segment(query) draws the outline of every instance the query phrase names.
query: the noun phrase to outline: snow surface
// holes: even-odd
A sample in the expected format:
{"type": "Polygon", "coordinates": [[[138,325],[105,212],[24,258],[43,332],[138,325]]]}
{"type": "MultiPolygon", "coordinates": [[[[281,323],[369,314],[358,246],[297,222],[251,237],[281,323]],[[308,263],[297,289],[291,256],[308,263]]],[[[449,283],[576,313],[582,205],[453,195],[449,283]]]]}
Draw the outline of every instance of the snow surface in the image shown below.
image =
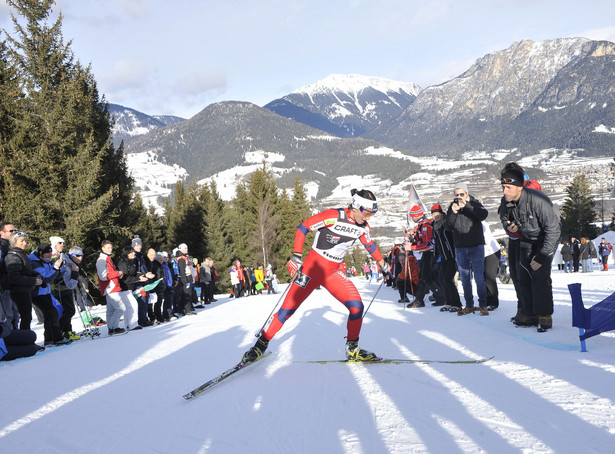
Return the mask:
{"type": "Polygon", "coordinates": [[[366,304],[375,298],[366,315],[360,345],[388,357],[458,360],[496,356],[485,364],[372,364],[307,364],[294,361],[342,358],[347,310],[324,290],[315,291],[269,344],[273,354],[189,402],[182,395],[234,364],[255,340],[254,336],[280,296],[255,296],[234,300],[220,294],[218,302],[190,317],[112,338],[84,339],[67,346],[50,349],[32,358],[0,363],[3,387],[0,417],[0,453],[72,453],[296,453],[521,453],[613,452],[615,441],[615,334],[607,333],[588,339],[588,353],[580,353],[577,328],[571,327],[571,306],[567,283],[581,282],[586,306],[592,305],[615,291],[614,269],[604,272],[566,274],[553,271],[555,309],[553,330],[538,334],[534,328],[515,328],[509,321],[516,307],[513,286],[500,284],[500,307],[487,317],[441,313],[437,308],[406,309],[397,303],[398,294],[389,288],[366,282],[362,277],[353,279],[366,304]]]}

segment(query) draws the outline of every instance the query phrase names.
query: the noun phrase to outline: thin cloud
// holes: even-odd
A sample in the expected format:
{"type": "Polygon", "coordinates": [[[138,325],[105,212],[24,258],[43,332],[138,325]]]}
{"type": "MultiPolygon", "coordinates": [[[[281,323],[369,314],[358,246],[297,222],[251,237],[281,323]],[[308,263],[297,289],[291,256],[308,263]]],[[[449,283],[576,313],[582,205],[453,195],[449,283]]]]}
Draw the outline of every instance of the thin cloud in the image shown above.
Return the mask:
{"type": "Polygon", "coordinates": [[[605,40],[615,42],[615,26],[610,27],[606,27],[586,30],[579,33],[576,36],[584,37],[593,40],[605,40]]]}

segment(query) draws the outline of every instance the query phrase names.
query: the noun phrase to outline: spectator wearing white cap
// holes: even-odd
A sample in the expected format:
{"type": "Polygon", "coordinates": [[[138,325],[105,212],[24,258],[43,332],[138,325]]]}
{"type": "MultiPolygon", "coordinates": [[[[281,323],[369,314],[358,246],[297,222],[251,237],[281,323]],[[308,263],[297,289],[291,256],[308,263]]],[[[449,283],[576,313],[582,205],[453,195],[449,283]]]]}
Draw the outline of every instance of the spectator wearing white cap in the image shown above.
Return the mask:
{"type": "Polygon", "coordinates": [[[52,248],[52,258],[55,262],[60,257],[63,252],[64,248],[64,241],[61,237],[57,236],[52,236],[50,237],[49,238],[50,244],[52,248]]]}
{"type": "MultiPolygon", "coordinates": [[[[61,253],[59,260],[62,260],[59,276],[52,289],[52,294],[59,302],[63,309],[62,314],[59,319],[60,328],[64,339],[79,340],[80,336],[73,331],[71,322],[72,318],[75,314],[75,300],[74,291],[79,283],[79,267],[77,263],[83,255],[82,249],[77,246],[70,249],[69,254],[61,253]],[[81,253],[80,257],[76,256],[81,253]]],[[[61,247],[63,251],[63,242],[61,247]]]]}

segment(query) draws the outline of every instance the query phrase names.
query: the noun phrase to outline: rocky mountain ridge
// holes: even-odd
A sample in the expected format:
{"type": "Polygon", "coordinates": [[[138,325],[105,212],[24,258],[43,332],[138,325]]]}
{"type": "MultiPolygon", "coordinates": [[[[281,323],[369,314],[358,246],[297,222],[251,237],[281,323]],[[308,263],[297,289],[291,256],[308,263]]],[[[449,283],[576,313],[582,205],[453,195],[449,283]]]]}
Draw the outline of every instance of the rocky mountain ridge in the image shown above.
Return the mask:
{"type": "Polygon", "coordinates": [[[612,127],[615,123],[615,43],[577,38],[554,40],[537,43],[529,40],[517,42],[505,50],[489,54],[479,59],[466,72],[446,83],[424,89],[398,118],[364,135],[384,144],[421,155],[436,153],[457,156],[465,150],[492,150],[516,148],[527,154],[546,148],[572,148],[598,154],[615,146],[615,135],[601,134],[595,130],[601,126],[612,127]]]}
{"type": "MultiPolygon", "coordinates": [[[[405,96],[417,96],[398,115],[372,129],[360,138],[345,138],[330,130],[327,134],[324,127],[314,128],[288,117],[246,102],[223,102],[210,105],[191,119],[155,130],[128,143],[126,149],[132,153],[148,152],[150,157],[164,164],[173,164],[187,170],[187,177],[198,180],[224,174],[226,183],[245,177],[243,171],[249,156],[275,157],[276,174],[282,185],[291,186],[293,175],[298,174],[316,190],[313,195],[319,203],[333,196],[343,180],[359,174],[392,186],[406,185],[425,169],[413,157],[443,157],[457,163],[456,168],[463,169],[467,160],[467,169],[477,177],[484,174],[493,179],[502,160],[526,160],[524,165],[539,170],[549,162],[539,156],[572,156],[567,162],[574,169],[575,163],[587,157],[611,157],[615,144],[615,43],[578,38],[540,42],[520,41],[503,50],[481,57],[464,73],[448,82],[413,93],[408,89],[405,96]],[[482,156],[489,157],[483,162],[475,161],[482,156]]],[[[303,87],[296,91],[303,105],[293,104],[291,94],[281,99],[288,108],[297,110],[335,128],[328,113],[341,111],[340,103],[319,108],[313,100],[324,94],[347,101],[363,114],[370,111],[369,104],[383,119],[393,100],[371,104],[357,93],[372,93],[350,84],[345,96],[338,94],[341,80],[353,79],[328,77],[328,84],[303,87]]],[[[434,181],[447,171],[447,167],[435,168],[429,178],[434,181]]],[[[379,97],[387,90],[378,87],[379,97]]],[[[362,84],[370,78],[357,78],[362,84]]],[[[610,185],[608,178],[602,184],[610,185]]]]}

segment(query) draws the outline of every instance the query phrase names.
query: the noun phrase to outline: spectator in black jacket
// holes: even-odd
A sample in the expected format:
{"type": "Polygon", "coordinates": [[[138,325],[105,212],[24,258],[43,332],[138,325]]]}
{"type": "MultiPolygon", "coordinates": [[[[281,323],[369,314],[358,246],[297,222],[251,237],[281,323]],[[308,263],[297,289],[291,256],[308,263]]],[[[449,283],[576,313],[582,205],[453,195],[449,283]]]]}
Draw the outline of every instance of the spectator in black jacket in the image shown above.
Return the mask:
{"type": "Polygon", "coordinates": [[[514,263],[510,262],[510,267],[517,267],[517,274],[519,281],[518,291],[522,314],[515,318],[514,324],[525,326],[539,326],[539,331],[543,332],[552,327],[553,301],[551,274],[551,264],[560,239],[560,221],[549,198],[542,192],[524,186],[524,170],[515,163],[508,163],[501,172],[501,181],[503,196],[498,211],[503,227],[513,234],[520,233],[519,244],[519,253],[514,263]]]}
{"type": "Polygon", "coordinates": [[[433,228],[434,258],[437,264],[438,278],[439,285],[444,294],[445,304],[439,311],[459,312],[461,309],[461,303],[458,290],[454,280],[457,269],[455,258],[455,250],[452,232],[444,229],[446,217],[440,204],[434,204],[431,208],[431,212],[433,220],[433,228]]]}
{"type": "Polygon", "coordinates": [[[563,262],[563,269],[565,273],[573,272],[573,259],[572,250],[569,242],[565,240],[561,249],[561,253],[563,262]]]}
{"type": "Polygon", "coordinates": [[[18,308],[20,319],[20,323],[19,328],[23,330],[29,330],[32,318],[32,293],[36,287],[41,285],[43,281],[42,277],[34,271],[25,249],[28,242],[27,234],[24,232],[16,232],[9,238],[9,251],[4,259],[10,290],[10,295],[12,300],[18,308]]]}
{"type": "Polygon", "coordinates": [[[466,307],[458,312],[458,316],[475,313],[471,278],[473,274],[477,289],[480,315],[489,315],[487,308],[487,294],[484,275],[484,238],[482,222],[487,218],[488,210],[476,199],[468,194],[467,183],[459,183],[455,186],[454,195],[455,199],[450,205],[447,212],[445,224],[445,229],[452,231],[455,248],[455,255],[458,269],[463,288],[466,307]]]}
{"type": "MultiPolygon", "coordinates": [[[[147,270],[146,262],[144,254],[142,253],[143,243],[139,236],[135,236],[132,240],[131,245],[134,252],[134,261],[136,265],[137,272],[139,276],[145,276],[148,278],[140,281],[142,285],[148,284],[151,277],[147,270]]],[[[150,320],[148,315],[150,311],[148,311],[149,303],[149,297],[148,292],[143,291],[135,297],[138,307],[138,322],[140,326],[150,326],[153,324],[150,320]]]]}
{"type": "Polygon", "coordinates": [[[11,235],[17,231],[12,223],[4,222],[0,224],[0,306],[8,323],[13,329],[17,329],[19,321],[19,315],[17,307],[13,302],[10,296],[10,283],[9,283],[4,260],[8,254],[9,248],[9,239],[11,235]]]}
{"type": "MultiPolygon", "coordinates": [[[[143,285],[148,281],[148,277],[139,272],[134,249],[130,246],[125,246],[121,256],[118,260],[117,267],[118,271],[124,273],[120,279],[121,290],[130,292],[128,296],[131,305],[138,307],[135,293],[138,294],[143,290],[143,285]]],[[[144,326],[137,319],[138,325],[134,329],[139,329],[144,326]]],[[[130,321],[125,320],[127,328],[130,321]]]]}
{"type": "Polygon", "coordinates": [[[572,252],[573,268],[573,272],[577,272],[579,271],[580,259],[580,243],[578,239],[572,236],[570,245],[572,252]]]}
{"type": "Polygon", "coordinates": [[[185,315],[196,315],[192,303],[192,286],[194,282],[193,277],[191,272],[192,268],[191,268],[188,256],[188,247],[184,242],[178,246],[176,254],[178,271],[179,282],[177,291],[181,292],[180,314],[185,315]]]}
{"type": "Polygon", "coordinates": [[[154,324],[164,323],[164,318],[162,312],[162,307],[164,300],[164,294],[167,287],[165,280],[165,276],[162,264],[163,255],[158,253],[152,248],[147,250],[146,261],[146,265],[148,272],[154,275],[152,281],[159,281],[157,285],[150,292],[150,302],[149,304],[152,310],[150,317],[154,322],[154,324]],[[155,300],[153,305],[151,300],[155,300]]]}

